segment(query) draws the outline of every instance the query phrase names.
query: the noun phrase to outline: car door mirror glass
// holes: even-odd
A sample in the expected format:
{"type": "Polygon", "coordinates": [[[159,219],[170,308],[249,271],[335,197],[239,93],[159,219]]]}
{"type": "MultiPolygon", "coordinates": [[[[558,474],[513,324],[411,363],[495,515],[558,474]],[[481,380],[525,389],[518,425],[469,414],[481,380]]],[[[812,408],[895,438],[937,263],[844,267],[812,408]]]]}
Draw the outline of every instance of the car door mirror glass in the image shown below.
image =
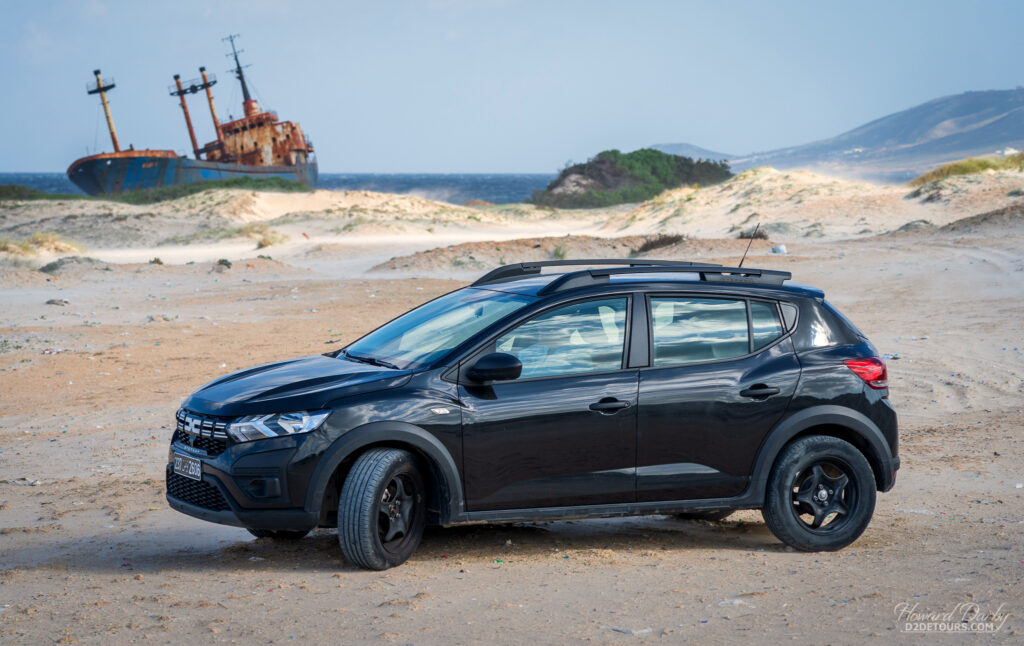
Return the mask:
{"type": "Polygon", "coordinates": [[[523,366],[519,358],[511,354],[500,352],[496,352],[484,356],[477,361],[467,374],[470,379],[477,382],[516,380],[521,375],[523,366]]]}

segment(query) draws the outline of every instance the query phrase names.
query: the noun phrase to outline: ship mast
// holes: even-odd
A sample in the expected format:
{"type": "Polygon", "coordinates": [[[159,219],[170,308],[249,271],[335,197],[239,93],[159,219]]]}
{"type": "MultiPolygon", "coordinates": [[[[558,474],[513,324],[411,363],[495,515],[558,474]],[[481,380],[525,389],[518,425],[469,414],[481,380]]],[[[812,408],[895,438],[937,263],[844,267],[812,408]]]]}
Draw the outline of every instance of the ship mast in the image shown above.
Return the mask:
{"type": "Polygon", "coordinates": [[[185,95],[189,93],[194,93],[199,90],[195,84],[188,88],[184,88],[180,79],[180,75],[176,74],[173,77],[176,85],[171,87],[170,95],[180,97],[180,105],[182,109],[196,159],[200,159],[200,152],[195,134],[186,102],[185,95]]]}
{"type": "Polygon", "coordinates": [[[224,140],[219,121],[215,108],[213,96],[210,88],[216,83],[216,79],[210,80],[207,74],[205,66],[199,68],[206,94],[218,142],[222,145],[224,140]]]}
{"type": "Polygon", "coordinates": [[[243,96],[243,108],[246,118],[260,113],[260,109],[257,101],[253,100],[249,92],[243,71],[243,67],[240,63],[238,54],[243,52],[236,49],[234,40],[240,36],[237,34],[221,39],[229,42],[233,53],[227,56],[234,59],[235,64],[234,72],[241,85],[243,96]]]}
{"type": "Polygon", "coordinates": [[[114,152],[120,152],[120,148],[107,97],[106,92],[114,88],[115,84],[113,79],[110,80],[108,85],[104,85],[100,69],[95,69],[94,74],[96,79],[95,84],[89,84],[87,87],[87,94],[99,94],[104,111],[114,150],[114,152]]]}

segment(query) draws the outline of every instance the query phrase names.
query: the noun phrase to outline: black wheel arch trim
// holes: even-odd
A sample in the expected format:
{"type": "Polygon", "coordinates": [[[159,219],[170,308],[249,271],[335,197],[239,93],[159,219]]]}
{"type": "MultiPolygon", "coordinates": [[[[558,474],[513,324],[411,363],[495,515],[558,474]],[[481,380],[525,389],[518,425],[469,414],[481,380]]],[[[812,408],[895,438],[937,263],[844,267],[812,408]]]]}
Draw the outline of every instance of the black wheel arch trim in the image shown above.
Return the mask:
{"type": "Polygon", "coordinates": [[[838,426],[847,429],[865,442],[873,455],[865,455],[874,470],[876,463],[881,471],[875,471],[877,489],[881,491],[889,491],[895,483],[894,471],[898,469],[899,459],[893,456],[889,445],[880,429],[867,417],[858,411],[838,405],[820,405],[801,410],[785,418],[774,427],[760,447],[756,458],[748,493],[763,501],[768,479],[771,469],[782,450],[788,443],[808,429],[819,426],[838,426]]]}
{"type": "Polygon", "coordinates": [[[307,488],[304,508],[309,512],[319,515],[328,483],[338,466],[348,457],[371,445],[406,444],[421,452],[434,462],[443,481],[441,487],[442,499],[438,501],[441,525],[455,521],[463,516],[464,502],[460,472],[454,460],[444,445],[431,433],[413,424],[395,421],[380,421],[365,424],[346,432],[337,439],[319,460],[307,488]]]}

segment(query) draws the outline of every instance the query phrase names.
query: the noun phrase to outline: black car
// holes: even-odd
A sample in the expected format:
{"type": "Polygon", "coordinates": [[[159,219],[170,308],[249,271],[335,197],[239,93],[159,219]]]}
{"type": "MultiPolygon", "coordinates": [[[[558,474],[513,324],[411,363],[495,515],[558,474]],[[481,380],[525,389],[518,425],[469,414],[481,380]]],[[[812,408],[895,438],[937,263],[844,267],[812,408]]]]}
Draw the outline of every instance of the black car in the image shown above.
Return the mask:
{"type": "Polygon", "coordinates": [[[761,509],[768,528],[786,544],[805,551],[838,550],[857,539],[871,520],[877,492],[892,489],[899,466],[896,414],[888,398],[886,366],[869,340],[814,288],[789,284],[790,272],[635,259],[560,261],[509,265],[406,313],[338,351],[239,371],[201,387],[179,409],[166,470],[168,504],[196,518],[247,528],[255,536],[298,540],[315,527],[337,527],[341,550],[352,564],[380,570],[403,563],[417,547],[425,525],[671,513],[716,520],[737,509],[761,509]],[[541,273],[541,267],[588,266],[564,273],[541,273]]]}

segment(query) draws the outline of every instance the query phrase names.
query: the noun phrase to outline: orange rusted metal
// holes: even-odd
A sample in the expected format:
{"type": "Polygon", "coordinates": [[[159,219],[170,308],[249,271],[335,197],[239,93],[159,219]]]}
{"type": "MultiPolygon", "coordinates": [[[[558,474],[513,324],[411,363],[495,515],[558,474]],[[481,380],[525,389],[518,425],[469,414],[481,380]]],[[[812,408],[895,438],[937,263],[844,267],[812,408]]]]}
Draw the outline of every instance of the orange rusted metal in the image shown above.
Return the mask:
{"type": "Polygon", "coordinates": [[[182,88],[182,84],[180,79],[180,75],[175,74],[174,77],[177,89],[176,93],[180,99],[180,103],[185,119],[193,149],[196,159],[200,159],[200,152],[188,110],[185,95],[189,91],[182,88]]]}
{"type": "Polygon", "coordinates": [[[257,112],[240,119],[221,124],[220,129],[223,145],[215,148],[213,141],[204,148],[207,152],[207,159],[213,161],[233,161],[247,165],[266,166],[294,166],[308,163],[313,148],[306,140],[299,124],[288,121],[280,121],[274,112],[257,112]]]}
{"type": "Polygon", "coordinates": [[[243,110],[246,117],[252,117],[260,114],[261,110],[259,105],[257,101],[253,99],[243,101],[243,110]]]}
{"type": "Polygon", "coordinates": [[[121,159],[147,157],[168,158],[177,158],[178,154],[172,150],[155,150],[151,149],[141,150],[133,150],[135,149],[109,153],[101,153],[85,157],[75,160],[74,164],[79,164],[86,161],[106,159],[121,159]]]}
{"type": "Polygon", "coordinates": [[[220,127],[220,123],[216,111],[212,94],[211,87],[216,81],[211,82],[207,74],[205,66],[199,68],[208,101],[210,111],[215,130],[217,136],[218,142],[223,143],[223,136],[220,127]]]}
{"type": "Polygon", "coordinates": [[[97,69],[93,71],[96,78],[96,82],[94,87],[87,87],[87,94],[99,94],[104,111],[113,147],[115,152],[119,152],[120,148],[118,139],[107,97],[106,92],[116,86],[112,79],[108,85],[104,85],[100,70],[97,69]]]}

